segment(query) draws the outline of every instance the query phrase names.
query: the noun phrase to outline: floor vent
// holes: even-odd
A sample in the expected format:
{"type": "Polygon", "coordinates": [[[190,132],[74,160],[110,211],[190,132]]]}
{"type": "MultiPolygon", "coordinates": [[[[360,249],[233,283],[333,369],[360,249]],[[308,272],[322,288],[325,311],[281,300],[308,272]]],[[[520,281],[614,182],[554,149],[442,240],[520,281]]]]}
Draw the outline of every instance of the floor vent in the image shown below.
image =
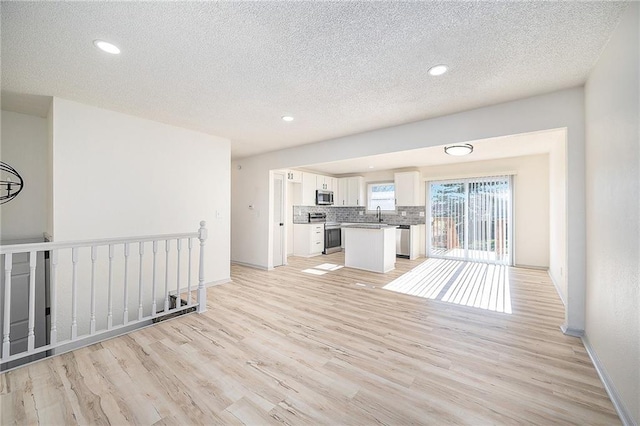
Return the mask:
{"type": "MultiPolygon", "coordinates": [[[[153,319],[153,323],[157,323],[189,313],[196,311],[196,307],[194,306],[179,312],[177,312],[153,319]]],[[[176,301],[177,297],[174,295],[170,295],[169,305],[169,309],[175,309],[176,305],[176,301]]],[[[188,304],[186,300],[180,298],[180,306],[184,306],[188,304]]],[[[161,311],[157,313],[165,312],[161,311]]]]}

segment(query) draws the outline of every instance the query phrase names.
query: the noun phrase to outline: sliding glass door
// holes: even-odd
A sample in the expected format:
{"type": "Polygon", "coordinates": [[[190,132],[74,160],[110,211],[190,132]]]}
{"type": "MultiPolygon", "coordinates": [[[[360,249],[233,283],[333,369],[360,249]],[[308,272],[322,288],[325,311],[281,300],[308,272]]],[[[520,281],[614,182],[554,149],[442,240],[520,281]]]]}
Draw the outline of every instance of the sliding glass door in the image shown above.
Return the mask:
{"type": "Polygon", "coordinates": [[[449,181],[431,182],[429,186],[430,219],[429,256],[510,265],[512,261],[511,227],[512,219],[512,176],[494,176],[490,177],[464,179],[449,181]]]}

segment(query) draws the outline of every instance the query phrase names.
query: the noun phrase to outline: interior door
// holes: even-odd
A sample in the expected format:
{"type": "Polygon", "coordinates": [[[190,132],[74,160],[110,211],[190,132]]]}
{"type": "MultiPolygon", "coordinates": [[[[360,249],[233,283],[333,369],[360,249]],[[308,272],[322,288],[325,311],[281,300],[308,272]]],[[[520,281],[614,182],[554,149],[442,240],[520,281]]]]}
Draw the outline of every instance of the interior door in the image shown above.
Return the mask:
{"type": "Polygon", "coordinates": [[[281,266],[285,264],[284,235],[284,181],[284,174],[274,173],[273,188],[274,192],[273,217],[273,266],[276,267],[281,266]]]}

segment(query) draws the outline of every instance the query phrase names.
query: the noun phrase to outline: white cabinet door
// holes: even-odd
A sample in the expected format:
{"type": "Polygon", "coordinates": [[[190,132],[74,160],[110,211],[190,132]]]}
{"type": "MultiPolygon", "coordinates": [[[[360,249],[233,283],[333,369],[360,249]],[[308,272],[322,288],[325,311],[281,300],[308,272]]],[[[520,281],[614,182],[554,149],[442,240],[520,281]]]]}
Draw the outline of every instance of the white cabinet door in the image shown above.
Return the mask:
{"type": "Polygon", "coordinates": [[[407,172],[395,173],[394,177],[396,201],[396,206],[415,206],[419,205],[420,173],[416,171],[414,172],[407,172]]]}
{"type": "Polygon", "coordinates": [[[309,257],[322,254],[324,247],[324,224],[294,224],[294,256],[309,257]]]}
{"type": "Polygon", "coordinates": [[[302,173],[302,206],[316,206],[316,175],[311,173],[306,173],[302,173]]]}
{"type": "Polygon", "coordinates": [[[367,203],[364,199],[364,182],[363,177],[349,177],[347,182],[348,190],[347,205],[352,206],[363,206],[367,203]]]}
{"type": "Polygon", "coordinates": [[[334,199],[335,201],[336,194],[339,190],[338,178],[330,177],[329,178],[329,187],[334,193],[334,199]]]}
{"type": "Polygon", "coordinates": [[[302,181],[302,172],[294,170],[287,170],[286,173],[286,179],[288,182],[297,183],[301,183],[302,181]]]}
{"type": "Polygon", "coordinates": [[[320,175],[316,175],[316,189],[321,190],[329,191],[333,191],[335,190],[333,186],[333,180],[334,178],[328,176],[320,175]]]}
{"type": "Polygon", "coordinates": [[[335,193],[334,195],[335,206],[349,206],[348,201],[348,184],[349,178],[339,178],[338,181],[338,188],[337,195],[335,193]]]}

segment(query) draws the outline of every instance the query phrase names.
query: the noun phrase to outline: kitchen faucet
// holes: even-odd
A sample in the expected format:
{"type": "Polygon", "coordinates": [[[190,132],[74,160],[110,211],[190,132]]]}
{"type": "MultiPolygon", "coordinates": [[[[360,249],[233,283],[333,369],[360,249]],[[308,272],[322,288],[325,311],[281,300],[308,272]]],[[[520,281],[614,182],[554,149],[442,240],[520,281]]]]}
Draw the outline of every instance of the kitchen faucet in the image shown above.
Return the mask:
{"type": "Polygon", "coordinates": [[[378,206],[376,208],[376,215],[379,223],[382,222],[381,208],[382,207],[378,206]]]}

